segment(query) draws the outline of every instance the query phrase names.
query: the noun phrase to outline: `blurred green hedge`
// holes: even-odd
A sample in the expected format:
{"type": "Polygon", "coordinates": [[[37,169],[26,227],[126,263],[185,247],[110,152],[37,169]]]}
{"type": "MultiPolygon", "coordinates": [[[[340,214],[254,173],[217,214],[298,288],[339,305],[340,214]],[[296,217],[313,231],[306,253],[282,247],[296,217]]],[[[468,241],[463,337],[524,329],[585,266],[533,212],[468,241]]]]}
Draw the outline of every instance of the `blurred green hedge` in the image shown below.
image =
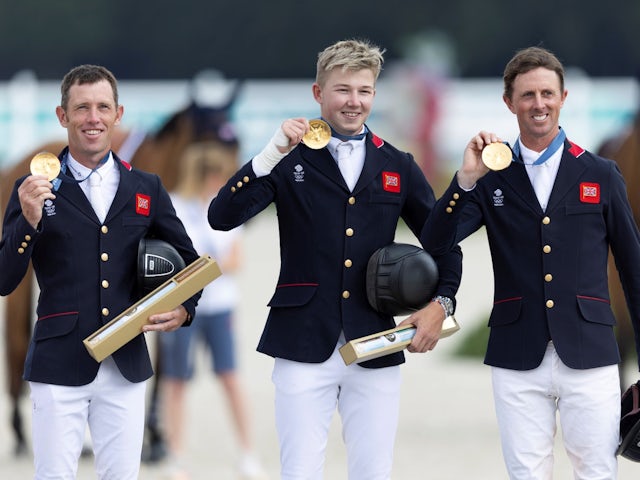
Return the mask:
{"type": "Polygon", "coordinates": [[[468,330],[462,329],[459,333],[463,333],[462,340],[458,339],[458,343],[457,348],[453,351],[453,355],[458,357],[473,358],[484,358],[490,330],[487,325],[487,321],[479,322],[472,328],[468,330]]]}

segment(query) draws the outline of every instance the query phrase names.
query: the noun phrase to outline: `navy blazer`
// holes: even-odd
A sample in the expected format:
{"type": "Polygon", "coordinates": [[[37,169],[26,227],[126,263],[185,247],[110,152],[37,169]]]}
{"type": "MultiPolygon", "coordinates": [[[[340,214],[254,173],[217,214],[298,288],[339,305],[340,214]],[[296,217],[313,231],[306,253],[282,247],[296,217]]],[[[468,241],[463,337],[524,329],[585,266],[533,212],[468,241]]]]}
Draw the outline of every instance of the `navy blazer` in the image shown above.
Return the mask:
{"type": "Polygon", "coordinates": [[[486,226],[494,273],[494,303],[489,322],[491,328],[485,364],[517,370],[534,369],[542,362],[547,343],[552,340],[559,356],[567,366],[578,370],[619,363],[620,357],[614,334],[615,319],[610,306],[607,265],[610,247],[616,261],[636,334],[636,349],[640,353],[640,236],[627,199],[625,184],[616,163],[592,154],[566,140],[559,168],[546,211],[541,209],[523,163],[514,161],[506,170],[487,173],[470,193],[463,192],[455,179],[438,203],[423,232],[423,242],[436,251],[455,244],[482,226],[486,226]]]}
{"type": "MultiPolygon", "coordinates": [[[[0,294],[6,295],[12,292],[21,281],[31,260],[40,290],[37,307],[37,316],[25,363],[24,378],[31,381],[74,386],[90,383],[96,376],[99,365],[89,354],[82,340],[140,299],[136,284],[138,242],[145,236],[153,236],[171,243],[188,264],[199,258],[182,224],[176,215],[169,197],[158,176],[137,170],[115,158],[121,178],[115,197],[104,222],[98,220],[90,203],[78,184],[74,182],[62,182],[55,199],[45,201],[42,220],[35,231],[22,215],[17,189],[25,177],[17,179],[4,219],[2,240],[0,244],[0,294]]],[[[153,373],[144,337],[142,333],[115,352],[113,357],[124,377],[133,382],[140,382],[150,377],[153,373]]],[[[183,304],[193,317],[199,293],[183,304]]]]}
{"type": "MultiPolygon", "coordinates": [[[[210,224],[214,229],[227,230],[238,226],[260,212],[273,202],[276,206],[279,229],[281,266],[278,282],[269,304],[270,312],[257,349],[270,356],[311,363],[324,362],[333,353],[342,330],[347,340],[395,327],[394,317],[377,313],[368,304],[365,288],[366,265],[374,250],[393,242],[398,224],[401,217],[417,237],[435,201],[433,191],[411,155],[396,149],[370,132],[366,139],[366,155],[363,169],[354,190],[350,192],[333,157],[327,149],[313,150],[301,144],[280,161],[269,175],[256,178],[250,161],[239,170],[211,203],[208,216],[210,224]]],[[[437,259],[440,275],[438,294],[454,297],[461,278],[461,254],[459,250],[449,252],[437,259]]],[[[382,367],[402,363],[405,356],[400,352],[362,363],[366,367],[382,367]]]]}

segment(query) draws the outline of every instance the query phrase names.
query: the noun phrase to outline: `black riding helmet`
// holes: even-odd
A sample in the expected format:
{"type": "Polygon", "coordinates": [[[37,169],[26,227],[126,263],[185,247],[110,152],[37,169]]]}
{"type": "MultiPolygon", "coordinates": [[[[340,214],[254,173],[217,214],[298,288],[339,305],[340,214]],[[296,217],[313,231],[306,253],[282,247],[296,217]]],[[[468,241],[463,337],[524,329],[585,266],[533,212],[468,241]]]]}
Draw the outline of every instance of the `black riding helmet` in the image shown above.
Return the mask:
{"type": "Polygon", "coordinates": [[[640,380],[628,388],[623,395],[621,401],[621,411],[620,430],[621,442],[616,453],[628,459],[636,462],[640,462],[640,380]]]}
{"type": "Polygon", "coordinates": [[[138,253],[137,279],[139,292],[144,295],[154,290],[172,277],[186,266],[184,260],[173,246],[163,240],[152,238],[142,238],[139,243],[138,253]]]}
{"type": "Polygon", "coordinates": [[[393,315],[404,315],[418,310],[428,304],[435,292],[438,282],[438,269],[436,263],[428,253],[416,246],[403,243],[394,243],[376,250],[369,259],[366,274],[366,292],[369,303],[373,309],[381,313],[393,315]]]}

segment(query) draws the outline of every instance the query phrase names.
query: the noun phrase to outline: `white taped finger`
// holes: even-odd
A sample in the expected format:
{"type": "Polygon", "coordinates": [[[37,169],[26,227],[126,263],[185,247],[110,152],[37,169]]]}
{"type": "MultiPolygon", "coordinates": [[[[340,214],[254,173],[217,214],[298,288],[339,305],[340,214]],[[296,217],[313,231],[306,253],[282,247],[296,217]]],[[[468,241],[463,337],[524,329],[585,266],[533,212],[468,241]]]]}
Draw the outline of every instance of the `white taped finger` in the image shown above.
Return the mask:
{"type": "Polygon", "coordinates": [[[268,175],[271,171],[287,153],[281,153],[278,149],[278,145],[282,148],[287,148],[289,144],[289,138],[284,133],[281,127],[279,127],[269,142],[259,154],[255,156],[252,162],[253,169],[257,177],[268,175]]]}
{"type": "Polygon", "coordinates": [[[273,143],[278,147],[280,147],[285,148],[289,146],[290,142],[290,140],[286,135],[281,127],[279,127],[272,138],[273,143]]]}

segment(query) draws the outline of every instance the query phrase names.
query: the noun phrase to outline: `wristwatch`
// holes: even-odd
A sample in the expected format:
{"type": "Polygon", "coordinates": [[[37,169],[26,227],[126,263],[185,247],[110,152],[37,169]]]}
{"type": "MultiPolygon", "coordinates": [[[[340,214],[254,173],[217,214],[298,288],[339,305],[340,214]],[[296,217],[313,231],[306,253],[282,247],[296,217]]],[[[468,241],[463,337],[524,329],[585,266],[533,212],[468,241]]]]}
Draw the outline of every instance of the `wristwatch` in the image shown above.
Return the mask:
{"type": "Polygon", "coordinates": [[[431,301],[439,303],[442,307],[445,313],[446,318],[454,314],[454,307],[452,299],[448,297],[440,295],[436,295],[438,296],[433,297],[431,301]]]}

